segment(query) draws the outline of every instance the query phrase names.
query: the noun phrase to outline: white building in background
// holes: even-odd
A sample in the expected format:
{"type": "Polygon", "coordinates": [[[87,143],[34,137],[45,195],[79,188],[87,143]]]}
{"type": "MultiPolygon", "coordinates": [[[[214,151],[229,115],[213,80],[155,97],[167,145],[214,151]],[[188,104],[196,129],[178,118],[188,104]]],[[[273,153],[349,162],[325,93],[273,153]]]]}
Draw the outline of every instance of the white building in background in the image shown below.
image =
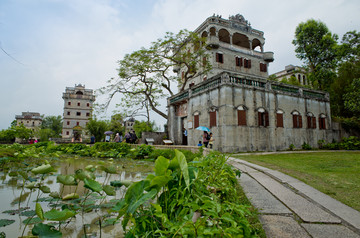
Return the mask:
{"type": "Polygon", "coordinates": [[[25,127],[34,131],[35,129],[40,127],[42,125],[42,121],[43,119],[40,114],[41,113],[35,112],[22,112],[22,114],[20,115],[16,115],[15,117],[17,124],[17,126],[24,125],[25,127]]]}
{"type": "Polygon", "coordinates": [[[81,142],[84,139],[88,139],[92,135],[87,135],[85,129],[87,124],[89,120],[92,116],[93,104],[95,100],[95,97],[92,89],[86,89],[84,85],[79,84],[74,87],[67,87],[63,95],[64,103],[63,124],[62,137],[64,140],[75,141],[81,142]]]}
{"type": "Polygon", "coordinates": [[[288,79],[293,76],[294,77],[295,77],[298,82],[302,85],[307,85],[309,84],[306,73],[305,69],[303,67],[291,65],[287,65],[284,70],[275,73],[272,75],[275,75],[275,79],[280,82],[283,78],[288,79]]]}

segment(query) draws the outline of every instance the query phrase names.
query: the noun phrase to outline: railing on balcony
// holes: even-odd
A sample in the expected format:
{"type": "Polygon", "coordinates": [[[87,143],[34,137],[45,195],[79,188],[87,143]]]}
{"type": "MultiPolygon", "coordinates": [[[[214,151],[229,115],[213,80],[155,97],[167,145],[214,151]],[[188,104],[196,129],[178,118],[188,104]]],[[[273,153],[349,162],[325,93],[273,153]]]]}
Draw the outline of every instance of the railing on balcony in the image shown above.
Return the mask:
{"type": "Polygon", "coordinates": [[[237,84],[241,84],[245,85],[258,87],[265,88],[266,83],[264,82],[248,79],[243,78],[239,78],[230,76],[230,82],[233,83],[237,84]]]}
{"type": "Polygon", "coordinates": [[[323,99],[325,98],[325,94],[316,92],[309,91],[303,90],[303,95],[305,96],[318,98],[323,99]]]}
{"type": "Polygon", "coordinates": [[[299,93],[299,89],[297,88],[289,87],[281,85],[273,84],[272,83],[271,87],[273,90],[285,92],[294,93],[298,94],[299,93]]]}

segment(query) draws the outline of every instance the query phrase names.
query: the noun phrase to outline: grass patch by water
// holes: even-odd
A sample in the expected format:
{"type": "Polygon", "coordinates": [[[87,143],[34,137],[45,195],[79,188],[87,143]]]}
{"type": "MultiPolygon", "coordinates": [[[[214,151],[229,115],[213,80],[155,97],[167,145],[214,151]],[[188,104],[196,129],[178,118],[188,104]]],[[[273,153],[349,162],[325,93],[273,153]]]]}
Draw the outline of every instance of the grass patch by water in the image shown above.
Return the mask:
{"type": "Polygon", "coordinates": [[[279,171],[298,179],[341,202],[359,211],[360,211],[360,152],[318,152],[316,153],[302,153],[282,154],[260,155],[240,155],[235,157],[266,167],[279,171]]]}

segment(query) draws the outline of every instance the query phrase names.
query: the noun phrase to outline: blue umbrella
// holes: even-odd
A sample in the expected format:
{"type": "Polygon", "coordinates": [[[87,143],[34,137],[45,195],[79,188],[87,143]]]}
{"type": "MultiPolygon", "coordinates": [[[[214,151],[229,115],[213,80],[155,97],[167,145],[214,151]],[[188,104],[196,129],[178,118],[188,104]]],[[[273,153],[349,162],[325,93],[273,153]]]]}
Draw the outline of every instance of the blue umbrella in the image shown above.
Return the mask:
{"type": "Polygon", "coordinates": [[[200,126],[195,129],[198,130],[210,132],[210,129],[204,126],[200,126]]]}

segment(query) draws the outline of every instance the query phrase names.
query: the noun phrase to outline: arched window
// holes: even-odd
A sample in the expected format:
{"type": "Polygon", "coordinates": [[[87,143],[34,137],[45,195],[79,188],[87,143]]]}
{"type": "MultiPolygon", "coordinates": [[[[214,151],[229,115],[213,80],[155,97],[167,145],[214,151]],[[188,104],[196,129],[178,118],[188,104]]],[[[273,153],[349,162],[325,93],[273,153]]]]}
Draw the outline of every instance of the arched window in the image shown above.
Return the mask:
{"type": "Polygon", "coordinates": [[[312,129],[316,129],[316,117],[312,114],[314,113],[309,112],[306,114],[307,120],[307,128],[312,129]]]}
{"type": "Polygon", "coordinates": [[[210,127],[216,127],[217,125],[217,112],[216,108],[212,108],[209,112],[210,123],[210,127]]]}
{"type": "Polygon", "coordinates": [[[284,112],[281,110],[277,110],[276,113],[276,126],[279,127],[284,127],[283,124],[283,116],[284,112]]]}
{"type": "Polygon", "coordinates": [[[325,118],[326,120],[326,115],[324,114],[320,114],[319,117],[319,129],[324,129],[325,131],[326,127],[326,122],[325,118]]]}
{"type": "Polygon", "coordinates": [[[249,49],[250,49],[250,46],[248,37],[245,35],[237,33],[234,33],[232,39],[233,45],[235,45],[249,49]]]}
{"type": "Polygon", "coordinates": [[[247,125],[246,114],[246,108],[244,106],[240,106],[238,107],[237,108],[238,122],[238,126],[245,126],[247,125]]]}
{"type": "Polygon", "coordinates": [[[252,44],[252,48],[253,50],[257,49],[258,46],[260,49],[259,51],[261,51],[261,42],[257,39],[253,39],[252,44]]]}
{"type": "Polygon", "coordinates": [[[199,128],[199,117],[200,113],[198,112],[196,112],[192,115],[194,115],[194,128],[195,130],[198,126],[199,128]]]}
{"type": "Polygon", "coordinates": [[[298,111],[294,111],[292,112],[293,118],[293,128],[302,128],[302,117],[298,111]]]}
{"type": "Polygon", "coordinates": [[[204,31],[201,36],[202,38],[206,38],[208,35],[209,34],[205,31],[204,31]]]}
{"type": "Polygon", "coordinates": [[[219,32],[219,41],[224,42],[230,44],[230,34],[227,30],[223,29],[222,28],[219,32]]]}
{"type": "Polygon", "coordinates": [[[262,126],[266,127],[269,126],[269,115],[267,111],[263,108],[260,108],[256,111],[258,111],[258,126],[262,126]]]}

